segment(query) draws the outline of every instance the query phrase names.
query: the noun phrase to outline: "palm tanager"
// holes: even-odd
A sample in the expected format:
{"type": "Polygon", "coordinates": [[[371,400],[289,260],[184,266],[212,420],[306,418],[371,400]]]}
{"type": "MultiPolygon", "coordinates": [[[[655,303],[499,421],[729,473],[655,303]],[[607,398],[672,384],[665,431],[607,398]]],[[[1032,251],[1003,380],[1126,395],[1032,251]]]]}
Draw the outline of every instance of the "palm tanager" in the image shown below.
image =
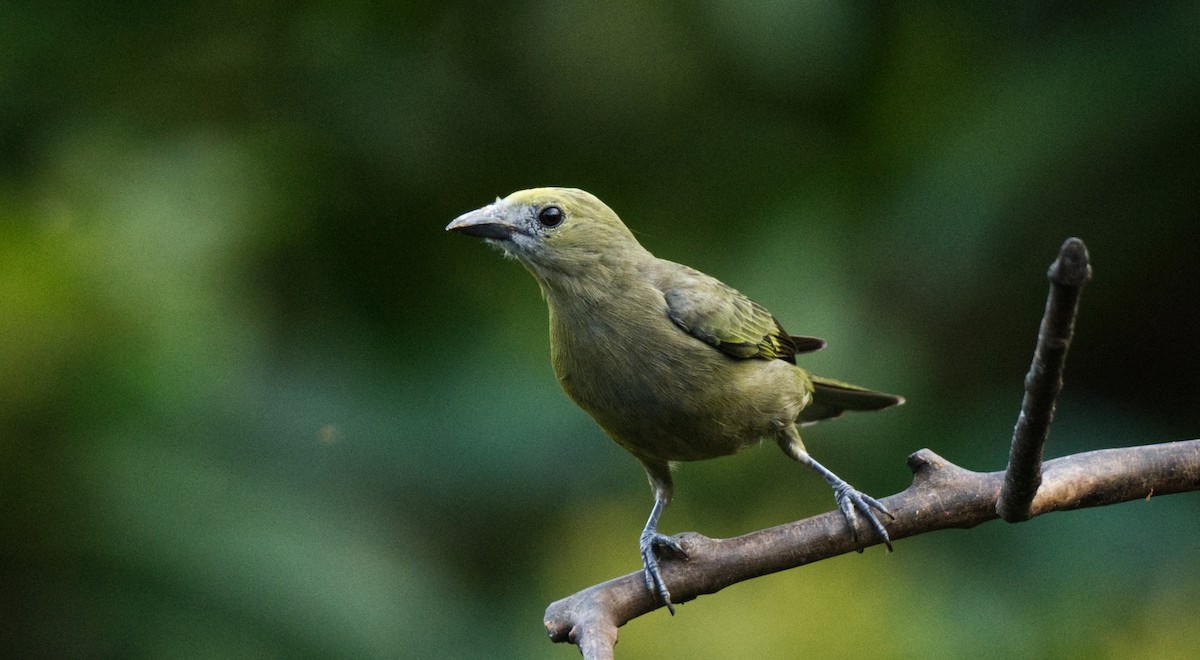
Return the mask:
{"type": "Polygon", "coordinates": [[[890,537],[873,510],[892,516],[880,502],[854,488],[809,456],[797,426],[837,417],[847,410],[878,410],[902,403],[903,398],[812,375],[795,364],[795,355],[824,347],[823,339],[789,335],[771,313],[726,284],[689,267],[656,257],[643,247],[613,211],[594,196],[577,188],[538,188],[518,192],[454,219],[445,229],[484,239],[521,263],[536,278],[549,309],[551,356],[555,373],[566,394],[645,467],[655,499],[639,543],[647,587],[674,613],[669,592],[659,572],[659,556],[686,556],[679,542],[656,531],[660,517],[673,495],[671,463],[726,456],[771,437],[788,456],[817,472],[832,486],[839,508],[857,539],[858,515],[862,515],[890,550],[890,537]]]}

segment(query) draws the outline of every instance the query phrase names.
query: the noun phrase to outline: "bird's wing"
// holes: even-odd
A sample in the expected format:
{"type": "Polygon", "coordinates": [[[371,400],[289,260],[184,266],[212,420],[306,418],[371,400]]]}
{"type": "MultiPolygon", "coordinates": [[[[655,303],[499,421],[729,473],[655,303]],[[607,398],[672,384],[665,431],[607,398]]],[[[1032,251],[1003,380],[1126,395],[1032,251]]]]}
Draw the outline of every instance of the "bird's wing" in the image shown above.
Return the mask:
{"type": "Polygon", "coordinates": [[[666,300],[669,318],[678,326],[695,337],[736,358],[780,359],[794,363],[796,353],[815,350],[824,346],[825,341],[810,337],[793,337],[786,332],[768,310],[716,279],[688,267],[663,261],[664,268],[657,280],[666,300]]]}

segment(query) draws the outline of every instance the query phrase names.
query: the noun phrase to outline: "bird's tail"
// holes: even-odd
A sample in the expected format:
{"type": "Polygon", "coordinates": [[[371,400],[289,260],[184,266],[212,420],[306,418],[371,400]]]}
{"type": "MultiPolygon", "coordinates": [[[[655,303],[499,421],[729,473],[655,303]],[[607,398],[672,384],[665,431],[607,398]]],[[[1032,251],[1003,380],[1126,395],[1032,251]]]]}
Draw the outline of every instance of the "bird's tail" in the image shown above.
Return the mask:
{"type": "Polygon", "coordinates": [[[802,424],[840,417],[845,411],[868,411],[879,410],[904,403],[904,397],[875,391],[831,379],[810,375],[813,386],[813,401],[801,411],[798,420],[802,424]]]}

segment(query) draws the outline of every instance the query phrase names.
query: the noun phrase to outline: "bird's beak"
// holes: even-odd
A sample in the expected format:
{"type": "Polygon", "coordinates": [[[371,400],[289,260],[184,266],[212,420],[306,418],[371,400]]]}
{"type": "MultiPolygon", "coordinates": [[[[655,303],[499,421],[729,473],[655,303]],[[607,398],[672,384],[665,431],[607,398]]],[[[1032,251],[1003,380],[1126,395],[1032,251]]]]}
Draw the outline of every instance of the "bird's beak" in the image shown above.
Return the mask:
{"type": "Polygon", "coordinates": [[[511,238],[516,229],[504,216],[504,214],[497,204],[492,204],[459,216],[446,226],[446,230],[486,239],[507,240],[511,238]]]}

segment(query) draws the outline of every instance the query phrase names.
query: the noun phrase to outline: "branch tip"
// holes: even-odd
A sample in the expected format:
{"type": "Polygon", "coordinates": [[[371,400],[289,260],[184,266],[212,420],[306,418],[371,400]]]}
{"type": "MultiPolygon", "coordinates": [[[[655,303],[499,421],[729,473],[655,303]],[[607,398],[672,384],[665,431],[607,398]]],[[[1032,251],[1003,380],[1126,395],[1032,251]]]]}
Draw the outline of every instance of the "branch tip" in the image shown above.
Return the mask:
{"type": "Polygon", "coordinates": [[[932,478],[936,475],[953,470],[961,470],[962,468],[947,460],[928,448],[922,448],[907,457],[907,464],[914,476],[914,481],[932,478]]]}
{"type": "Polygon", "coordinates": [[[926,448],[923,448],[909,455],[906,462],[911,472],[915,475],[922,471],[933,468],[932,462],[932,458],[937,456],[932,451],[926,448]]]}
{"type": "Polygon", "coordinates": [[[1091,279],[1092,275],[1089,254],[1085,244],[1080,238],[1070,237],[1061,246],[1058,258],[1053,262],[1048,271],[1047,276],[1054,283],[1062,286],[1075,287],[1080,287],[1091,279]]]}

